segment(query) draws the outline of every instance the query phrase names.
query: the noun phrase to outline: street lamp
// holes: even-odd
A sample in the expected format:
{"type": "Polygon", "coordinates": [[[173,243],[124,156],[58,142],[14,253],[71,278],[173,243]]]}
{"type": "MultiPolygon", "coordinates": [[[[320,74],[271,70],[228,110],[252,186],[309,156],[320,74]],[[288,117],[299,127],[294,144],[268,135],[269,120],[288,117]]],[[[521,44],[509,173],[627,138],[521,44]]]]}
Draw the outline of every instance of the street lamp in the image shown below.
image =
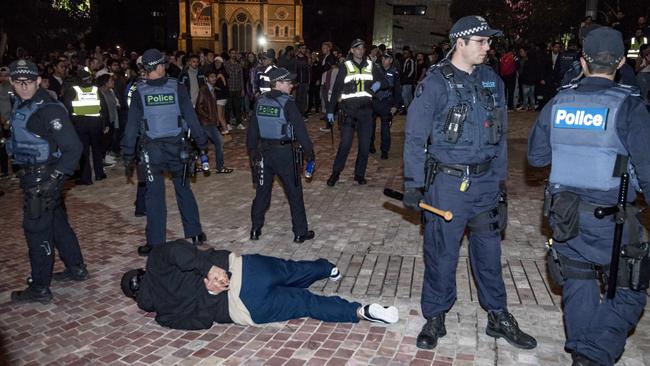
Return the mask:
{"type": "Polygon", "coordinates": [[[267,41],[266,37],[262,36],[258,38],[258,45],[262,47],[266,46],[267,45],[267,41]]]}

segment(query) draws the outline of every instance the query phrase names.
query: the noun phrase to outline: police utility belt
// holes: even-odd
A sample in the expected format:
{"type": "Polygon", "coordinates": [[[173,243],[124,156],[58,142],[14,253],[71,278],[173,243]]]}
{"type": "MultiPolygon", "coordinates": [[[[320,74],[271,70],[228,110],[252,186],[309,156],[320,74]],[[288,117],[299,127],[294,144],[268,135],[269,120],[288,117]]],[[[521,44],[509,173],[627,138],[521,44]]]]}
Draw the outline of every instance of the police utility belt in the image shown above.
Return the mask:
{"type": "Polygon", "coordinates": [[[432,185],[436,175],[442,173],[463,179],[458,189],[462,192],[466,192],[471,183],[470,176],[473,175],[478,175],[488,171],[491,167],[491,161],[475,164],[444,164],[435,160],[432,156],[428,156],[425,165],[425,187],[428,187],[432,185]]]}
{"type": "Polygon", "coordinates": [[[291,139],[266,139],[262,138],[260,139],[261,143],[261,146],[263,149],[266,148],[278,147],[283,146],[287,146],[291,147],[293,142],[291,139]]]}

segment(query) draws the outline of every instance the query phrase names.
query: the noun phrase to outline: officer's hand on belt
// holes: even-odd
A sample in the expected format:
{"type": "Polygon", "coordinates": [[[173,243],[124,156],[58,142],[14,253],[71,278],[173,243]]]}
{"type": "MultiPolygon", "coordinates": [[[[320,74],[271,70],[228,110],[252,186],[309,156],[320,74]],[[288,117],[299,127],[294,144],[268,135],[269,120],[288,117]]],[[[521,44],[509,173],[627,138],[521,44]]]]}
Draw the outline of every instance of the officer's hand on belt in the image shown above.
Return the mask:
{"type": "Polygon", "coordinates": [[[379,81],[375,81],[371,86],[371,90],[376,93],[380,88],[381,87],[381,83],[379,81]]]}
{"type": "Polygon", "coordinates": [[[332,113],[327,113],[327,117],[326,115],[327,121],[331,124],[333,124],[334,120],[334,114],[332,113]]]}
{"type": "Polygon", "coordinates": [[[422,201],[424,197],[422,188],[406,188],[403,198],[403,202],[404,206],[415,211],[419,212],[422,210],[419,206],[420,201],[422,201]]]}

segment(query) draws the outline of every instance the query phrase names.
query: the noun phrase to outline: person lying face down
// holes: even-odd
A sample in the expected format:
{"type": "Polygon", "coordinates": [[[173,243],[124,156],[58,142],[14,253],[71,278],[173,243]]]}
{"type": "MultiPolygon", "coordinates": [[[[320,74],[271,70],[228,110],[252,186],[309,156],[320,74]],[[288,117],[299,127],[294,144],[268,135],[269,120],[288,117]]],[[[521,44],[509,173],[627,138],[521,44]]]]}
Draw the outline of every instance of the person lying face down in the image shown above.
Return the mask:
{"type": "Polygon", "coordinates": [[[320,296],[309,291],[308,286],[321,279],[337,281],[342,277],[336,266],[324,259],[309,261],[296,261],[254,254],[241,256],[226,250],[200,250],[185,240],[175,240],[154,248],[147,259],[146,270],[141,268],[128,271],[122,276],[121,287],[126,296],[134,299],[142,310],[156,313],[155,319],[160,325],[171,328],[188,330],[209,329],[213,323],[233,323],[253,326],[266,323],[284,321],[295,318],[308,317],[327,322],[358,322],[361,318],[373,322],[389,324],[397,322],[400,316],[395,306],[383,306],[375,303],[363,306],[357,302],[350,302],[338,296],[320,296]]]}

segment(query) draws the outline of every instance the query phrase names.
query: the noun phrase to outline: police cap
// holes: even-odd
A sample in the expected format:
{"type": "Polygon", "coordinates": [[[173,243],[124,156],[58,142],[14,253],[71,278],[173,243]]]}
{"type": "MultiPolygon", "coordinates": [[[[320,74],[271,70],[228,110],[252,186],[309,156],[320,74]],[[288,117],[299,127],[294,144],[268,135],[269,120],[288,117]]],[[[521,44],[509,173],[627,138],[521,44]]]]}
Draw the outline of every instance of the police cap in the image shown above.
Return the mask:
{"type": "Polygon", "coordinates": [[[452,43],[459,38],[466,38],[472,36],[492,37],[493,36],[503,36],[503,31],[491,28],[485,19],[480,16],[465,16],[455,22],[450,31],[449,37],[452,43]]]}
{"type": "Polygon", "coordinates": [[[135,269],[128,271],[122,276],[121,283],[121,288],[125,296],[135,299],[137,296],[140,287],[140,283],[141,279],[145,272],[142,268],[138,269],[135,269]]]}
{"type": "Polygon", "coordinates": [[[588,63],[606,66],[613,66],[618,64],[623,58],[625,54],[625,48],[622,36],[620,32],[610,27],[600,27],[590,31],[585,38],[583,45],[583,56],[588,63]]]}
{"type": "Polygon", "coordinates": [[[84,81],[88,80],[92,78],[92,76],[88,68],[86,67],[82,68],[80,68],[77,72],[77,76],[80,80],[84,80],[84,81]]]}
{"type": "Polygon", "coordinates": [[[279,81],[291,81],[295,80],[296,76],[296,74],[294,74],[290,73],[287,69],[279,67],[280,68],[274,68],[268,72],[267,76],[269,77],[270,82],[279,81]]]}
{"type": "Polygon", "coordinates": [[[157,49],[148,49],[143,53],[142,58],[142,62],[143,66],[153,71],[156,65],[165,63],[165,58],[163,54],[157,49]]]}
{"type": "Polygon", "coordinates": [[[365,46],[365,42],[361,39],[357,38],[358,39],[354,39],[351,43],[350,48],[355,48],[361,46],[365,46]]]}
{"type": "Polygon", "coordinates": [[[9,70],[11,79],[15,80],[19,78],[25,78],[31,80],[35,80],[39,77],[38,67],[33,62],[22,59],[10,63],[9,70]]]}
{"type": "Polygon", "coordinates": [[[387,52],[383,53],[382,57],[385,58],[394,58],[393,53],[390,51],[385,51],[387,52]]]}

